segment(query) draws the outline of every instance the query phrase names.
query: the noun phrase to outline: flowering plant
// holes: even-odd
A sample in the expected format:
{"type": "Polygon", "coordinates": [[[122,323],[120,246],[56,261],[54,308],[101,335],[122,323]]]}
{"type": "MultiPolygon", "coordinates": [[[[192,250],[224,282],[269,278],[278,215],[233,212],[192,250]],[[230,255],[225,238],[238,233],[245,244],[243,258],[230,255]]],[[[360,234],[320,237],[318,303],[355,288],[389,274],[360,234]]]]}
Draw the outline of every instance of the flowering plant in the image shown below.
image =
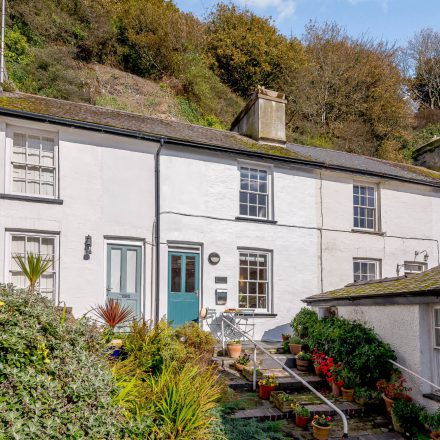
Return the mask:
{"type": "Polygon", "coordinates": [[[265,377],[264,378],[259,380],[258,385],[260,386],[264,385],[265,386],[276,386],[277,384],[276,380],[274,375],[270,375],[265,377]]]}
{"type": "Polygon", "coordinates": [[[313,419],[313,423],[317,426],[322,427],[330,427],[331,425],[332,418],[330,416],[320,415],[322,416],[315,415],[313,419]]]}
{"type": "Polygon", "coordinates": [[[406,381],[404,377],[400,374],[394,374],[392,377],[390,382],[383,380],[378,381],[376,385],[377,389],[384,394],[387,398],[392,400],[403,399],[408,400],[409,396],[408,397],[407,392],[411,391],[411,388],[405,385],[406,381]]]}
{"type": "Polygon", "coordinates": [[[327,363],[327,361],[328,357],[322,352],[319,352],[315,347],[312,354],[312,360],[315,367],[321,367],[327,363]]]}
{"type": "Polygon", "coordinates": [[[235,362],[237,363],[235,364],[243,365],[245,366],[249,364],[250,360],[250,355],[246,353],[245,353],[240,356],[239,357],[235,362]]]}
{"type": "Polygon", "coordinates": [[[343,368],[341,363],[340,362],[335,364],[334,365],[333,360],[331,357],[332,361],[330,368],[326,375],[327,375],[327,381],[329,384],[334,383],[338,386],[340,387],[344,385],[344,382],[342,376],[342,372],[343,368]]]}
{"type": "Polygon", "coordinates": [[[311,360],[311,355],[308,353],[302,351],[298,353],[296,357],[298,360],[309,361],[311,360]]]}

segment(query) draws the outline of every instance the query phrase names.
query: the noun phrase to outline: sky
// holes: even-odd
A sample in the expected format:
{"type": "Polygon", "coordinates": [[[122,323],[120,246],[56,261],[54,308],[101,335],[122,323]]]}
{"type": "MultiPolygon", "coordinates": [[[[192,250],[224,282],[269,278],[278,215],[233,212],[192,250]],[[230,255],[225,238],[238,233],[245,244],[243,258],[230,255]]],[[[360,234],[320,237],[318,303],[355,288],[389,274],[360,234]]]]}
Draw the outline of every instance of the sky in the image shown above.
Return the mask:
{"type": "MultiPolygon", "coordinates": [[[[233,0],[235,4],[247,7],[259,15],[272,17],[279,30],[285,35],[301,37],[305,25],[311,20],[319,22],[334,21],[346,29],[349,34],[355,37],[365,35],[378,39],[383,39],[402,46],[419,30],[428,26],[440,32],[440,0],[233,0]]],[[[173,0],[182,10],[193,13],[202,19],[219,0],[173,0]]]]}

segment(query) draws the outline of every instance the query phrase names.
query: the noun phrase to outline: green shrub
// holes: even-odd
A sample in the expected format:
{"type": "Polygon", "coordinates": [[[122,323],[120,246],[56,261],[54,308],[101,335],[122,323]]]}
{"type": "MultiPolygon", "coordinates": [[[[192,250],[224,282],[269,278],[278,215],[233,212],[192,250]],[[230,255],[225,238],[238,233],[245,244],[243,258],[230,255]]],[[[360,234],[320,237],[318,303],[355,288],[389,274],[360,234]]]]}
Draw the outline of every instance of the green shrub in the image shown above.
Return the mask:
{"type": "Polygon", "coordinates": [[[421,420],[421,417],[423,413],[423,407],[413,402],[405,400],[396,400],[393,404],[392,413],[407,436],[412,439],[417,438],[417,435],[425,431],[424,426],[421,420]]]}
{"type": "Polygon", "coordinates": [[[118,391],[110,371],[105,362],[105,351],[100,341],[98,332],[83,319],[78,321],[68,320],[55,309],[52,302],[36,294],[1,287],[0,295],[0,439],[79,439],[84,438],[105,439],[123,439],[121,428],[124,423],[121,408],[113,405],[112,400],[118,391]]]}
{"type": "Polygon", "coordinates": [[[225,418],[222,423],[221,432],[228,440],[284,440],[288,438],[283,433],[283,427],[285,423],[284,421],[271,421],[259,422],[255,420],[248,420],[225,418]]]}
{"type": "Polygon", "coordinates": [[[309,309],[304,308],[293,318],[292,325],[295,332],[305,337],[306,343],[338,361],[343,363],[359,380],[359,385],[374,387],[378,380],[384,378],[388,379],[393,369],[392,364],[387,361],[396,359],[395,353],[388,344],[379,339],[373,330],[356,321],[350,321],[343,318],[334,317],[319,319],[316,313],[309,309]]]}

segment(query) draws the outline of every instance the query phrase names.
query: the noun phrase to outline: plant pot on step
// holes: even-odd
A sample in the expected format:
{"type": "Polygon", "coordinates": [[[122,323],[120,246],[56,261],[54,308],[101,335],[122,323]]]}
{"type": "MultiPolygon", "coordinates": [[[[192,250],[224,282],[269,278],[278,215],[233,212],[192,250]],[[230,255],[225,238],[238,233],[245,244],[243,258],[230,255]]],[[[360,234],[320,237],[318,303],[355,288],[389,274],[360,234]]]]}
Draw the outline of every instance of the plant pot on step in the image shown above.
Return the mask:
{"type": "Polygon", "coordinates": [[[385,394],[382,394],[382,397],[384,401],[386,410],[389,416],[390,415],[391,417],[392,412],[392,408],[394,401],[385,396],[385,394]]]}
{"type": "Polygon", "coordinates": [[[241,353],[242,347],[241,343],[237,341],[232,341],[234,342],[229,342],[227,345],[227,349],[228,355],[229,357],[235,359],[239,358],[241,353]]]}
{"type": "Polygon", "coordinates": [[[313,434],[314,438],[320,440],[326,440],[329,438],[331,426],[325,427],[318,426],[313,422],[312,422],[313,434]]]}
{"type": "Polygon", "coordinates": [[[302,345],[303,344],[289,344],[289,349],[291,353],[291,354],[296,355],[301,351],[302,345]]]}
{"type": "Polygon", "coordinates": [[[319,365],[314,365],[315,374],[320,377],[322,376],[322,370],[321,365],[317,364],[319,365]]]}
{"type": "Polygon", "coordinates": [[[276,385],[259,385],[259,397],[263,400],[269,400],[271,392],[275,390],[276,389],[276,385]]]}
{"type": "Polygon", "coordinates": [[[344,400],[349,401],[353,401],[353,397],[354,389],[346,389],[343,387],[341,387],[342,392],[342,396],[344,400]]]}
{"type": "Polygon", "coordinates": [[[309,371],[310,363],[310,362],[311,361],[307,360],[296,359],[296,362],[298,371],[305,372],[309,371]]]}
{"type": "Polygon", "coordinates": [[[237,371],[242,372],[244,370],[245,366],[245,365],[237,363],[234,363],[234,366],[237,371]]]}
{"type": "Polygon", "coordinates": [[[333,381],[332,380],[331,386],[332,390],[332,394],[336,397],[340,397],[341,395],[341,387],[338,385],[333,381]]]}
{"type": "Polygon", "coordinates": [[[303,428],[306,428],[308,423],[309,418],[308,417],[298,416],[300,415],[295,415],[295,422],[296,426],[303,428]]]}

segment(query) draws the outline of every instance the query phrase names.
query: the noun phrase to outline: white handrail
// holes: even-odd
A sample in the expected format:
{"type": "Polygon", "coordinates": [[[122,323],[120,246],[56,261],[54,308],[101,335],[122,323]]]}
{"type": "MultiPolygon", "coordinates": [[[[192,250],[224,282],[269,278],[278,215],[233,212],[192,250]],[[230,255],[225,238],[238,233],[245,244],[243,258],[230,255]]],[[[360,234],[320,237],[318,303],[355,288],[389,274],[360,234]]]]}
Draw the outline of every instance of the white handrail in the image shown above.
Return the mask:
{"type": "MultiPolygon", "coordinates": [[[[344,413],[336,406],[315,389],[308,383],[271,354],[271,353],[251,338],[230,322],[223,316],[220,316],[222,321],[221,320],[222,340],[222,345],[223,351],[225,347],[224,328],[224,322],[225,322],[247,339],[256,347],[257,347],[261,350],[276,362],[287,372],[298,380],[307,388],[318,397],[326,404],[331,408],[341,417],[343,424],[343,438],[348,437],[348,424],[347,419],[344,413]]],[[[256,377],[256,373],[255,350],[254,353],[254,378],[256,377]]]]}
{"type": "Polygon", "coordinates": [[[422,377],[414,372],[403,366],[394,361],[390,360],[388,361],[400,369],[402,369],[416,377],[427,383],[435,388],[440,390],[440,386],[433,383],[422,377]]]}

